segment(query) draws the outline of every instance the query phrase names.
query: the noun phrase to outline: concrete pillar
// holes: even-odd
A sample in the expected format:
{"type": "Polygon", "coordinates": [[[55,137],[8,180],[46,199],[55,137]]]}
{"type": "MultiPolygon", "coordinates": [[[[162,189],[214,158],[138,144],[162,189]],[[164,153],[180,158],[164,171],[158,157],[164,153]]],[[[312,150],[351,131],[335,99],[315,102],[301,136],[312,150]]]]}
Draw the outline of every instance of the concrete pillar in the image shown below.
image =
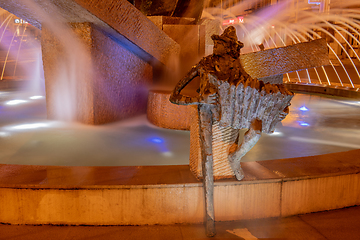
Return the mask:
{"type": "Polygon", "coordinates": [[[115,39],[110,37],[102,30],[89,23],[72,23],[69,31],[73,35],[64,36],[65,32],[47,28],[46,26],[42,26],[42,51],[44,68],[48,118],[52,119],[75,121],[88,124],[101,124],[120,120],[146,112],[148,88],[152,81],[152,66],[134,54],[115,39]]]}

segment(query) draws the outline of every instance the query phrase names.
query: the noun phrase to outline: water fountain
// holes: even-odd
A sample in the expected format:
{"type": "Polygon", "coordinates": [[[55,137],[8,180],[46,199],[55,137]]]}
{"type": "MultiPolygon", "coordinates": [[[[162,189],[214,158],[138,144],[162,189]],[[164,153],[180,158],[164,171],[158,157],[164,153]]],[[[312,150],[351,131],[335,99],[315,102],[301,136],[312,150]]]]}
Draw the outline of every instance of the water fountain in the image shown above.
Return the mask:
{"type": "MultiPolygon", "coordinates": [[[[319,13],[315,6],[307,3],[298,3],[300,5],[291,7],[292,1],[269,6],[255,13],[247,15],[242,15],[244,7],[240,4],[231,8],[220,10],[212,8],[207,9],[205,15],[209,18],[218,18],[220,14],[225,15],[236,24],[239,30],[243,32],[244,42],[247,47],[244,52],[257,50],[262,43],[266,48],[278,47],[319,38],[322,37],[327,39],[329,50],[329,55],[332,60],[330,67],[322,67],[285,75],[285,82],[304,83],[310,83],[325,84],[331,86],[335,86],[355,88],[359,83],[359,77],[356,65],[358,58],[357,47],[359,43],[358,36],[359,25],[355,17],[359,10],[347,7],[357,4],[353,0],[346,3],[336,1],[331,3],[331,9],[323,10],[319,13]],[[241,18],[241,22],[237,19],[241,18]]],[[[226,20],[223,24],[228,25],[230,20],[226,20]]]]}
{"type": "Polygon", "coordinates": [[[39,30],[33,27],[23,20],[22,20],[2,9],[1,16],[3,19],[0,29],[0,34],[2,57],[1,61],[0,82],[2,89],[11,88],[19,88],[24,85],[29,85],[26,87],[32,91],[36,96],[36,93],[40,94],[42,86],[40,81],[41,77],[40,71],[42,71],[42,65],[40,53],[39,30]]]}
{"type": "MultiPolygon", "coordinates": [[[[67,161],[66,166],[12,165],[1,165],[1,207],[1,222],[20,224],[68,224],[113,225],[166,224],[203,222],[202,184],[190,174],[189,165],[104,167],[70,167],[71,162],[67,161]]],[[[244,163],[245,178],[241,184],[229,179],[215,182],[215,209],[217,221],[269,217],[286,216],[320,210],[331,209],[358,204],[358,174],[359,165],[356,156],[359,150],[349,152],[282,160],[244,163]],[[319,193],[318,188],[324,190],[319,193]]],[[[148,139],[148,134],[142,137],[145,141],[139,142],[130,138],[131,134],[127,130],[116,132],[117,123],[94,128],[77,124],[76,129],[81,129],[84,139],[92,140],[104,135],[102,131],[106,128],[105,135],[110,137],[104,142],[95,142],[91,145],[85,144],[83,149],[92,149],[86,157],[90,159],[103,149],[102,145],[123,145],[126,140],[135,144],[135,149],[155,148],[159,154],[155,157],[163,156],[163,165],[175,154],[174,148],[180,142],[164,142],[165,137],[153,136],[148,139]],[[125,135],[125,139],[120,139],[120,135],[125,135]]],[[[50,154],[55,145],[62,143],[61,138],[70,139],[65,137],[73,130],[60,126],[49,131],[60,138],[56,139],[45,138],[44,132],[27,132],[26,136],[10,143],[17,143],[23,153],[34,148],[45,150],[50,154]],[[36,141],[32,141],[31,135],[41,135],[36,141]]],[[[97,27],[116,22],[100,12],[102,22],[97,22],[97,27]]],[[[117,26],[120,32],[136,44],[137,38],[117,26]]],[[[136,48],[137,54],[145,58],[152,54],[156,55],[156,46],[154,52],[145,52],[136,48]]],[[[78,140],[61,149],[66,157],[71,145],[82,146],[78,140]]],[[[5,124],[16,129],[36,127],[34,125],[15,125],[5,124]]],[[[312,123],[306,116],[301,124],[316,125],[316,118],[312,118],[312,123]]],[[[0,132],[1,139],[12,132],[2,128],[0,132]]],[[[88,25],[75,26],[76,30],[84,32],[88,25]]],[[[140,34],[136,37],[151,38],[152,34],[140,34]]],[[[296,135],[299,145],[306,137],[296,135]]],[[[132,127],[138,123],[131,121],[123,124],[132,127]]],[[[136,11],[124,3],[128,12],[136,11]]],[[[120,38],[116,41],[123,44],[128,40],[120,38]]],[[[296,110],[304,104],[295,102],[296,110]]],[[[47,129],[45,125],[40,124],[38,129],[47,129]]],[[[85,1],[75,1],[83,7],[85,1]]],[[[125,21],[120,21],[128,27],[135,32],[125,21]]],[[[143,132],[147,128],[141,127],[137,131],[143,132]]],[[[27,154],[28,160],[37,158],[27,154]]],[[[286,124],[297,124],[298,119],[286,124]]],[[[18,12],[21,13],[23,9],[20,3],[18,12]]],[[[293,151],[289,156],[295,156],[297,152],[293,151]]],[[[88,10],[93,10],[93,6],[87,6],[88,10]]],[[[181,132],[184,137],[188,137],[187,133],[181,132]]],[[[114,152],[117,156],[125,153],[114,152]]],[[[294,116],[302,114],[294,111],[294,116]]],[[[61,4],[70,2],[61,0],[61,4]]],[[[8,0],[0,3],[6,5],[8,0]]],[[[151,31],[158,32],[151,27],[151,31]]],[[[127,148],[133,147],[130,143],[127,148]]],[[[112,33],[110,29],[104,28],[112,33]]]]}

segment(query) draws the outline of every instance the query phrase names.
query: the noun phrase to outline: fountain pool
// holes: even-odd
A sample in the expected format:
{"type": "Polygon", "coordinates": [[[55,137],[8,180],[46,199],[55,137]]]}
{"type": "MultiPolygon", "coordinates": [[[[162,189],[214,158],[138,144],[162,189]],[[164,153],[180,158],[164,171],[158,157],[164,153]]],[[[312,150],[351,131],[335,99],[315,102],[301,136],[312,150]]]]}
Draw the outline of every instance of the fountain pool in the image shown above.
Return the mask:
{"type": "MultiPolygon", "coordinates": [[[[34,96],[29,93],[13,91],[14,92],[0,92],[0,163],[5,164],[78,166],[139,166],[162,165],[188,165],[189,161],[190,132],[186,131],[162,129],[149,124],[144,114],[124,121],[98,126],[91,126],[80,124],[46,120],[46,112],[45,99],[41,96],[34,96]]],[[[310,156],[343,151],[360,148],[360,101],[331,97],[333,98],[307,94],[296,94],[292,103],[289,116],[278,126],[274,134],[263,136],[255,147],[243,158],[243,162],[310,156]]]]}

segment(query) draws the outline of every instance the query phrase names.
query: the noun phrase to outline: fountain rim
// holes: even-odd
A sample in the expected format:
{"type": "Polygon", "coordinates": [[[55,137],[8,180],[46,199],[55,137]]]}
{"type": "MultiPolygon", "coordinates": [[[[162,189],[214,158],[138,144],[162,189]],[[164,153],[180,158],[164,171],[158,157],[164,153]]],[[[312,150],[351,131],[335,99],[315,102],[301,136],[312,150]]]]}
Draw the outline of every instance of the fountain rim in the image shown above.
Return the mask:
{"type": "MultiPolygon", "coordinates": [[[[193,176],[188,165],[140,167],[72,167],[0,164],[0,195],[4,196],[0,201],[0,222],[10,224],[93,225],[99,226],[108,225],[138,225],[203,223],[203,212],[202,183],[193,176]],[[128,181],[121,178],[121,173],[134,171],[139,174],[128,181]],[[75,174],[79,172],[85,175],[90,173],[92,179],[85,180],[75,174]],[[149,184],[149,176],[157,180],[149,184]],[[74,205],[79,204],[79,207],[74,209],[74,205]],[[113,184],[105,183],[112,180],[113,184]],[[117,173],[117,179],[112,178],[117,173]],[[101,215],[96,209],[101,209],[101,215]],[[191,177],[186,179],[185,174],[191,177]],[[142,198],[145,202],[137,200],[142,198]],[[179,180],[177,184],[174,180],[179,180]]],[[[215,210],[217,214],[217,221],[225,221],[288,216],[360,205],[359,188],[355,183],[360,181],[360,149],[315,156],[244,163],[245,179],[241,181],[230,179],[215,181],[215,210]],[[249,197],[239,199],[240,192],[249,197]],[[239,204],[222,204],[224,200],[239,204]],[[303,191],[299,197],[294,191],[303,191]],[[349,164],[343,159],[351,159],[349,164]],[[251,204],[252,208],[242,207],[251,204]],[[331,200],[323,201],[331,196],[331,200]],[[318,189],[323,189],[320,194],[318,189]]]]}
{"type": "MultiPolygon", "coordinates": [[[[0,195],[4,196],[0,201],[0,222],[9,224],[94,225],[98,226],[111,225],[142,225],[190,223],[203,223],[203,211],[202,184],[191,172],[188,165],[142,166],[113,167],[109,166],[98,167],[94,166],[51,166],[0,164],[0,195]],[[133,209],[151,214],[151,216],[134,213],[133,209]],[[102,209],[100,218],[94,207],[102,209]],[[47,207],[43,201],[56,204],[47,207]],[[73,204],[81,204],[74,211],[73,204]],[[139,202],[139,198],[147,200],[143,203],[139,202]],[[122,199],[121,204],[113,199],[122,199]],[[81,206],[85,206],[86,214],[84,210],[81,206]]],[[[215,201],[216,221],[225,221],[275,217],[283,217],[360,205],[360,189],[356,183],[360,181],[360,149],[313,156],[241,163],[245,173],[245,179],[236,182],[235,178],[215,180],[215,201]],[[239,202],[234,205],[220,204],[224,201],[239,202]],[[242,199],[237,199],[240,192],[249,197],[242,199]],[[293,191],[302,191],[303,195],[297,196],[293,191]],[[240,208],[248,205],[254,206],[251,208],[240,208]],[[317,189],[323,189],[320,194],[317,189]],[[344,185],[347,189],[344,194],[344,185]]],[[[312,93],[308,88],[341,90],[349,92],[349,90],[325,86],[317,86],[313,84],[286,84],[291,88],[312,93]]]]}

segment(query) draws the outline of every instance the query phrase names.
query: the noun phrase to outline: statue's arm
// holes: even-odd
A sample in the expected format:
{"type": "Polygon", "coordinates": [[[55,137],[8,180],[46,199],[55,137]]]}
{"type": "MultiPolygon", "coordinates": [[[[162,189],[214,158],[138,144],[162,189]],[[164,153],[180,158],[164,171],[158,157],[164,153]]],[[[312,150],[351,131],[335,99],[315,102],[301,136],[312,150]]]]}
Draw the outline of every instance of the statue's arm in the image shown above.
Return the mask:
{"type": "Polygon", "coordinates": [[[198,104],[199,102],[199,97],[192,97],[180,94],[184,87],[186,87],[188,83],[190,83],[195,77],[199,76],[199,65],[195,65],[197,66],[193,66],[191,70],[187,73],[185,77],[178,82],[173,91],[170,97],[170,102],[180,105],[191,105],[198,104]]]}

